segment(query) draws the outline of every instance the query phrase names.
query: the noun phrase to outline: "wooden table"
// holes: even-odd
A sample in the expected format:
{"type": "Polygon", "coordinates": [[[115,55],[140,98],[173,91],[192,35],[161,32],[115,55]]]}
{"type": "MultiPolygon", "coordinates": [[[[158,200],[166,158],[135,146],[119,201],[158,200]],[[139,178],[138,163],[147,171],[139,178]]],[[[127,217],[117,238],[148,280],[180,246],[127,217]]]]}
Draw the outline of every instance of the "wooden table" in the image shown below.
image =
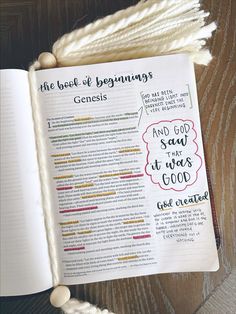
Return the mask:
{"type": "MultiPolygon", "coordinates": [[[[76,286],[72,287],[72,295],[100,306],[105,306],[120,314],[162,314],[169,313],[190,314],[195,312],[213,292],[213,290],[229,277],[236,265],[235,253],[236,247],[235,241],[236,235],[235,183],[236,127],[236,0],[220,0],[216,1],[204,0],[203,7],[211,12],[210,21],[216,21],[219,27],[208,44],[215,58],[208,67],[196,66],[196,73],[203,135],[204,139],[206,156],[212,183],[221,238],[221,246],[219,250],[220,268],[217,273],[196,273],[157,275],[76,286]]],[[[63,34],[75,28],[83,26],[97,18],[101,17],[138,2],[133,0],[43,0],[1,0],[0,4],[1,20],[1,68],[28,68],[29,63],[33,60],[43,51],[49,51],[54,41],[63,34]]],[[[59,313],[49,305],[49,296],[50,290],[36,295],[8,298],[1,298],[1,313],[32,313],[36,314],[59,313]]],[[[220,309],[212,312],[218,314],[223,313],[220,309]]],[[[236,313],[236,307],[227,313],[236,313]]]]}

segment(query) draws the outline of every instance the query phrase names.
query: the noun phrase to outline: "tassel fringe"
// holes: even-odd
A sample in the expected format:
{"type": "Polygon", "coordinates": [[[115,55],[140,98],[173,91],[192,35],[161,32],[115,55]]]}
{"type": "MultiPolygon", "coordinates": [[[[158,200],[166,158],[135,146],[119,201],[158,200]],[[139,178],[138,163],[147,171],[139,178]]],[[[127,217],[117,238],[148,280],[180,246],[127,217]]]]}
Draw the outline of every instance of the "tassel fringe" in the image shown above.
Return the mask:
{"type": "Polygon", "coordinates": [[[71,298],[68,302],[64,304],[61,308],[65,314],[115,314],[111,312],[110,312],[106,309],[102,310],[95,306],[87,302],[82,302],[76,299],[71,298]]]}
{"type": "Polygon", "coordinates": [[[184,52],[189,53],[193,61],[197,63],[207,65],[211,59],[211,55],[209,51],[203,48],[206,44],[205,40],[211,37],[212,33],[216,28],[215,22],[205,26],[205,18],[210,14],[200,9],[200,0],[148,0],[146,1],[141,1],[136,5],[120,11],[114,14],[98,20],[81,29],[76,30],[61,37],[53,46],[52,51],[57,60],[58,66],[68,66],[88,64],[154,56],[184,52]]]}

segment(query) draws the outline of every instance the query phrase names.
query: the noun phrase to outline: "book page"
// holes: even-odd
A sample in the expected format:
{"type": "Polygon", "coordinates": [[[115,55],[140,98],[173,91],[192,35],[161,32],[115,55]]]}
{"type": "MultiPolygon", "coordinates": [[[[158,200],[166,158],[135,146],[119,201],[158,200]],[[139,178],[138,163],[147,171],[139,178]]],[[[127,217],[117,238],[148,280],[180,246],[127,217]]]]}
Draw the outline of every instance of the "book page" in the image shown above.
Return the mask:
{"type": "Polygon", "coordinates": [[[48,165],[57,240],[62,283],[69,284],[84,283],[165,272],[204,271],[212,271],[218,269],[218,260],[212,222],[210,202],[206,176],[193,65],[184,54],[94,65],[37,71],[38,86],[45,139],[47,143],[48,165]]]}
{"type": "Polygon", "coordinates": [[[1,285],[0,294],[3,296],[29,294],[41,291],[52,287],[52,282],[45,230],[42,209],[40,185],[34,134],[28,80],[28,72],[21,70],[0,70],[1,118],[1,143],[0,162],[1,170],[0,174],[1,178],[1,197],[0,220],[1,243],[0,254],[0,269],[1,285]]]}

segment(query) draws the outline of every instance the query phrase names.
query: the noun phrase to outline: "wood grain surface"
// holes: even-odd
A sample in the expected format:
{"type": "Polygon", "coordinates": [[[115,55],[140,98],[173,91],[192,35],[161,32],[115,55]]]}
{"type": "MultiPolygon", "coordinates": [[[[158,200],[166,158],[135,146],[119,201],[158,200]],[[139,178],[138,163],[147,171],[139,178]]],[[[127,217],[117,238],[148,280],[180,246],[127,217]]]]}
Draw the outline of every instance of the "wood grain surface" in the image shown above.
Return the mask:
{"type": "MultiPolygon", "coordinates": [[[[217,30],[208,44],[214,56],[213,62],[207,67],[196,66],[196,72],[203,136],[206,156],[214,194],[217,215],[221,237],[221,246],[219,250],[220,268],[217,273],[188,273],[157,275],[117,280],[71,287],[73,296],[110,309],[119,314],[156,314],[160,313],[193,314],[213,292],[230,274],[236,266],[236,211],[235,206],[236,186],[235,182],[236,150],[236,6],[236,0],[203,0],[203,7],[211,13],[208,21],[216,21],[218,26],[217,30]]],[[[41,51],[50,51],[53,43],[58,37],[71,30],[85,25],[89,22],[137,2],[130,0],[39,0],[0,0],[1,68],[28,68],[29,63],[36,58],[41,51]]],[[[49,305],[49,291],[31,296],[1,298],[1,313],[31,313],[35,314],[60,313],[49,305]]],[[[235,307],[226,313],[236,313],[235,307]]],[[[218,314],[224,313],[220,309],[213,313],[218,314]]]]}

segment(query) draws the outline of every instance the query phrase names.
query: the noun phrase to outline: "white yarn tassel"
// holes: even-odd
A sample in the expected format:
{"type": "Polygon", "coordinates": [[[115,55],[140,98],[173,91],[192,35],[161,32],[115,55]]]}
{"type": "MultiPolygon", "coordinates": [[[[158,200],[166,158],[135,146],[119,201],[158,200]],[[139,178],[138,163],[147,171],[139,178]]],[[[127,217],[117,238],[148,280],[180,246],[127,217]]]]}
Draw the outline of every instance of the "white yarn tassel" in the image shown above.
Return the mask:
{"type": "Polygon", "coordinates": [[[76,30],[60,38],[53,46],[52,52],[57,60],[58,66],[69,66],[96,63],[160,55],[178,53],[182,52],[189,53],[195,63],[207,65],[211,59],[211,53],[206,49],[202,49],[205,44],[205,39],[211,37],[212,33],[216,28],[216,24],[212,23],[206,26],[204,20],[209,14],[199,9],[200,5],[200,0],[148,0],[146,1],[141,1],[136,5],[115,13],[88,25],[81,29],[76,30]]]}
{"type": "Polygon", "coordinates": [[[111,312],[110,312],[106,309],[102,310],[95,306],[87,302],[82,302],[76,299],[71,298],[68,302],[64,304],[61,308],[64,312],[66,314],[115,314],[111,312]]]}
{"type": "Polygon", "coordinates": [[[50,296],[50,301],[53,306],[58,308],[60,307],[63,311],[66,314],[115,314],[111,312],[110,312],[106,309],[102,310],[88,302],[79,301],[79,300],[72,298],[70,298],[70,291],[68,287],[64,286],[57,286],[52,292],[50,296]]]}

